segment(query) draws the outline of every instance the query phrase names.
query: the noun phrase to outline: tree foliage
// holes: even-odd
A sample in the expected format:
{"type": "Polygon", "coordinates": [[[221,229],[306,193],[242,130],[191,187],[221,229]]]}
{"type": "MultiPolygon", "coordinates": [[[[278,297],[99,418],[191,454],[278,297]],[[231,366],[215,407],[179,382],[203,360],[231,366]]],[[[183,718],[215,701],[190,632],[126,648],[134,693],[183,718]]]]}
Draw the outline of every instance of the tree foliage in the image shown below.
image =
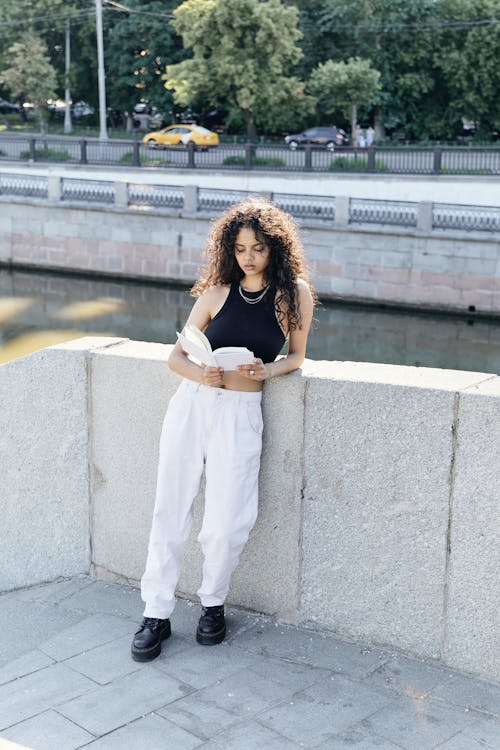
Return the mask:
{"type": "Polygon", "coordinates": [[[300,60],[302,53],[297,44],[302,35],[298,28],[298,13],[296,7],[284,5],[280,0],[269,0],[265,4],[255,0],[185,0],[175,11],[174,27],[183,40],[184,46],[192,52],[192,57],[174,65],[167,66],[166,87],[174,90],[174,98],[180,105],[189,105],[202,97],[216,105],[229,104],[239,110],[245,118],[249,138],[253,137],[255,124],[264,124],[271,112],[275,114],[290,101],[301,102],[307,107],[303,83],[290,73],[292,66],[300,60]]]}
{"type": "Polygon", "coordinates": [[[377,92],[380,88],[380,72],[371,67],[371,61],[357,57],[351,58],[346,62],[335,62],[331,60],[319,64],[312,72],[309,83],[309,89],[316,99],[323,112],[328,115],[335,114],[340,108],[351,120],[351,128],[353,139],[356,127],[358,107],[371,105],[377,92]]]}
{"type": "MultiPolygon", "coordinates": [[[[165,112],[188,105],[202,113],[217,105],[227,112],[229,120],[252,131],[255,124],[266,133],[295,130],[314,124],[331,124],[330,98],[309,87],[321,66],[329,62],[346,64],[351,57],[369,61],[380,74],[380,87],[370,104],[359,104],[359,116],[363,124],[374,122],[380,134],[395,127],[410,137],[444,139],[457,137],[464,117],[475,122],[486,136],[500,126],[500,0],[368,0],[128,0],[124,5],[130,12],[119,12],[104,2],[104,41],[108,106],[129,111],[141,99],[165,112]],[[161,78],[167,69],[167,89],[161,78]],[[176,19],[173,25],[167,17],[174,12],[176,19]]],[[[47,57],[58,75],[53,90],[61,99],[64,93],[65,40],[66,17],[71,18],[71,93],[73,100],[85,99],[97,109],[98,98],[94,0],[0,0],[0,74],[13,67],[12,48],[27,32],[45,41],[47,57]]],[[[2,78],[0,95],[6,98],[18,96],[2,78]]],[[[345,111],[333,113],[341,126],[349,120],[345,111]]]]}
{"type": "Polygon", "coordinates": [[[110,28],[106,50],[107,58],[107,71],[108,99],[111,106],[117,109],[131,110],[136,103],[141,100],[156,106],[164,112],[172,110],[172,94],[164,88],[163,76],[166,65],[179,61],[185,56],[180,38],[176,34],[170,23],[170,15],[178,3],[174,0],[169,2],[162,0],[131,0],[126,6],[137,12],[126,15],[120,14],[116,23],[110,28]]]}
{"type": "Polygon", "coordinates": [[[33,33],[25,33],[20,40],[9,47],[7,54],[11,62],[9,67],[4,68],[0,74],[0,82],[9,88],[20,101],[27,101],[33,104],[39,117],[41,133],[45,131],[47,100],[55,96],[57,80],[56,72],[50,61],[45,42],[33,33]]]}

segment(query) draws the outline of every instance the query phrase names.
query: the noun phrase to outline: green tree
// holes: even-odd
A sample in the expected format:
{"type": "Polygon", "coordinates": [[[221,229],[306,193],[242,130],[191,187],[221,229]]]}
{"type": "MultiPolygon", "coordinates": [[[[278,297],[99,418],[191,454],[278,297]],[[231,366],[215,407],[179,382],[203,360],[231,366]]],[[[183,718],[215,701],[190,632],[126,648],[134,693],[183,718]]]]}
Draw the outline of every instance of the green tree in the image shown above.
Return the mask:
{"type": "Polygon", "coordinates": [[[452,27],[442,24],[440,49],[447,54],[435,55],[435,62],[447,84],[450,96],[450,109],[457,120],[463,117],[474,121],[479,131],[491,131],[500,124],[500,22],[500,0],[441,0],[440,6],[441,18],[445,21],[452,18],[454,23],[452,27]]]}
{"type": "Polygon", "coordinates": [[[168,2],[161,0],[132,0],[126,5],[135,12],[125,15],[120,15],[118,20],[109,31],[106,49],[107,61],[107,90],[110,106],[130,112],[138,101],[142,100],[157,107],[163,112],[172,113],[172,93],[165,89],[163,77],[166,65],[180,61],[185,54],[182,49],[182,42],[169,22],[171,14],[177,4],[176,0],[168,2]]]}
{"type": "Polygon", "coordinates": [[[174,12],[174,27],[183,40],[184,46],[192,51],[192,57],[174,65],[168,65],[165,86],[174,90],[174,101],[183,106],[192,104],[201,98],[213,105],[229,105],[242,112],[247,126],[247,136],[250,141],[255,140],[256,125],[265,125],[271,111],[276,115],[278,108],[286,108],[293,101],[295,108],[300,100],[307,109],[308,103],[301,80],[289,73],[292,66],[300,60],[302,53],[297,43],[301,36],[297,23],[299,14],[296,7],[284,5],[281,0],[270,0],[264,3],[257,0],[185,0],[174,12]]]}
{"type": "Polygon", "coordinates": [[[346,62],[336,62],[329,60],[318,65],[311,75],[308,86],[312,94],[316,97],[318,104],[325,114],[333,114],[340,109],[350,118],[352,135],[354,141],[359,106],[367,106],[371,105],[380,87],[380,72],[372,68],[370,61],[357,58],[351,58],[346,62]]]}
{"type": "Polygon", "coordinates": [[[16,98],[33,103],[40,122],[40,130],[43,135],[46,131],[47,100],[54,97],[57,81],[56,71],[50,62],[45,42],[33,33],[25,33],[20,40],[9,47],[7,54],[10,61],[10,67],[5,68],[0,74],[0,82],[8,88],[16,98]]]}

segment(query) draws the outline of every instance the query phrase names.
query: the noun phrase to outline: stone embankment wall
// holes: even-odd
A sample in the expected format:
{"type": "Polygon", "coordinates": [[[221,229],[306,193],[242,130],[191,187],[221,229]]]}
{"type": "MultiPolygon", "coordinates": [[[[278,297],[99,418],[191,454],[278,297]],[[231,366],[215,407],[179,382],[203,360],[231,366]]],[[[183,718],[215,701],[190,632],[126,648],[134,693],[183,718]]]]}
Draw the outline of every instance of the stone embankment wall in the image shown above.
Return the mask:
{"type": "MultiPolygon", "coordinates": [[[[229,602],[293,622],[334,632],[367,644],[380,644],[489,678],[499,679],[498,622],[500,543],[498,522],[500,487],[500,377],[490,374],[360,363],[307,361],[301,371],[267,382],[264,393],[264,447],[261,474],[260,514],[232,583],[229,602]]],[[[100,578],[124,580],[137,584],[143,571],[153,507],[159,435],[166,406],[179,380],[166,366],[170,346],[119,339],[84,338],[34,353],[0,366],[0,440],[2,469],[2,540],[0,589],[8,590],[64,576],[91,572],[100,578]]],[[[179,593],[192,597],[200,584],[201,560],[196,538],[200,520],[201,497],[197,497],[194,528],[185,555],[179,593]]]]}
{"type": "MultiPolygon", "coordinates": [[[[302,220],[302,235],[313,280],[320,296],[325,299],[338,299],[500,315],[500,245],[498,233],[414,228],[398,228],[387,225],[349,225],[343,221],[341,211],[337,210],[335,224],[302,220]]],[[[0,198],[0,263],[137,278],[192,283],[198,274],[212,214],[136,208],[99,205],[94,206],[4,197],[0,198]]],[[[430,204],[422,203],[422,217],[430,204]]]]}

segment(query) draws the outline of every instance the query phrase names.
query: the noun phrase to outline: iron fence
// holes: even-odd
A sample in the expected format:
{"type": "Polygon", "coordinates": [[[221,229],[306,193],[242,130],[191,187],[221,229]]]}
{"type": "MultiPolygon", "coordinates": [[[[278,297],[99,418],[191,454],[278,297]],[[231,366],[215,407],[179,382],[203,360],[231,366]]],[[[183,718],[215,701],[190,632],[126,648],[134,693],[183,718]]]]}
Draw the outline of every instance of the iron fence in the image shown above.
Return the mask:
{"type": "Polygon", "coordinates": [[[114,204],[115,200],[115,188],[113,182],[97,180],[69,178],[62,178],[60,194],[63,201],[67,200],[109,204],[114,204]]]}
{"type": "Polygon", "coordinates": [[[2,173],[0,171],[0,194],[15,196],[43,198],[48,198],[48,178],[45,176],[2,173]]]}
{"type": "MultiPolygon", "coordinates": [[[[0,172],[0,195],[42,199],[55,201],[110,205],[122,208],[144,207],[217,213],[255,193],[245,190],[138,183],[61,176],[0,172]]],[[[300,220],[314,220],[333,226],[336,222],[340,225],[389,225],[405,228],[418,228],[424,231],[439,229],[491,232],[500,232],[500,207],[400,201],[347,197],[276,193],[264,193],[278,206],[300,220]]]]}
{"type": "Polygon", "coordinates": [[[67,137],[39,137],[2,134],[0,138],[0,160],[93,164],[171,168],[280,171],[293,172],[355,172],[406,174],[457,174],[500,175],[500,147],[452,147],[419,148],[415,147],[373,147],[366,149],[339,147],[332,152],[309,145],[293,151],[282,145],[223,143],[209,151],[197,150],[193,143],[185,147],[151,148],[138,141],[118,140],[100,141],[96,139],[79,139],[67,137]]]}
{"type": "Polygon", "coordinates": [[[133,206],[150,206],[154,207],[182,209],[184,206],[184,191],[183,187],[138,184],[132,183],[128,183],[127,187],[128,205],[133,206]]]}
{"type": "Polygon", "coordinates": [[[349,204],[349,223],[364,223],[387,224],[400,226],[415,227],[417,223],[418,204],[410,202],[351,198],[349,204]]]}
{"type": "Polygon", "coordinates": [[[433,228],[444,229],[459,229],[485,231],[500,231],[500,208],[477,206],[468,206],[448,204],[434,203],[432,214],[432,224],[433,228]]]}

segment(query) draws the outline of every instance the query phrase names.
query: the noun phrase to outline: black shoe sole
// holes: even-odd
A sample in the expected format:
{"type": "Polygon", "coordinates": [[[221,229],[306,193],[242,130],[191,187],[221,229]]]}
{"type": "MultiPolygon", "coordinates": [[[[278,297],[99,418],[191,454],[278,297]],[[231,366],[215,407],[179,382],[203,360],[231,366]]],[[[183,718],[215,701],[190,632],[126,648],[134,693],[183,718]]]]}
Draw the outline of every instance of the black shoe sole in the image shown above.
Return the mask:
{"type": "Polygon", "coordinates": [[[160,642],[146,649],[136,649],[132,643],[131,650],[132,659],[139,662],[145,662],[153,660],[159,656],[161,652],[162,641],[168,639],[171,635],[171,629],[169,628],[161,637],[160,642]]]}
{"type": "Polygon", "coordinates": [[[222,629],[213,633],[208,634],[204,633],[197,629],[196,635],[196,639],[199,644],[204,645],[216,645],[220,643],[225,639],[226,633],[226,626],[224,625],[222,629]]]}

